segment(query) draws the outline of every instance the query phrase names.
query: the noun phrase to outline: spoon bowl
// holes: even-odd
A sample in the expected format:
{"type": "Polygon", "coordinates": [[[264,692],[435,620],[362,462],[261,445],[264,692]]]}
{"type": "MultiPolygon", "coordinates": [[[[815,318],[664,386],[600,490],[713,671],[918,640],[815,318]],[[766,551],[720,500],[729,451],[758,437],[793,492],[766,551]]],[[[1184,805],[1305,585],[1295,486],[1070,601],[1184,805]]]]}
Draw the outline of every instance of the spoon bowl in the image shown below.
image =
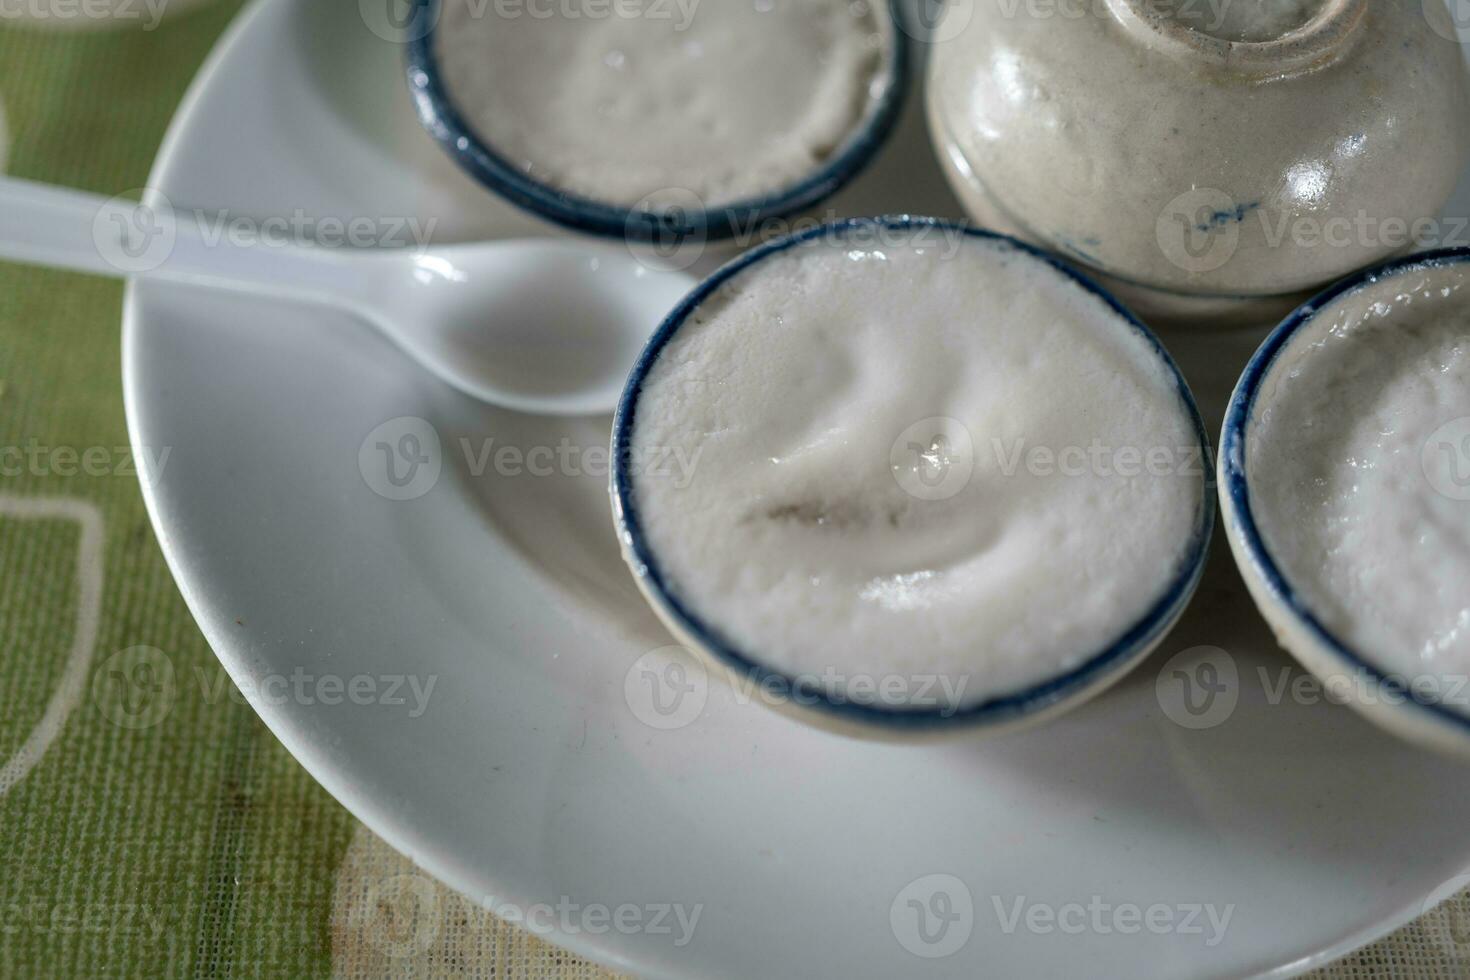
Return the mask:
{"type": "Polygon", "coordinates": [[[648,336],[695,283],[686,273],[663,268],[625,247],[560,240],[499,241],[419,250],[361,250],[260,243],[249,245],[204,233],[210,224],[202,212],[174,211],[164,200],[118,201],[9,178],[0,180],[0,258],[111,276],[155,279],[336,306],[375,326],[430,372],[469,396],[512,410],[554,417],[610,414],[648,336]]]}
{"type": "Polygon", "coordinates": [[[628,250],[552,240],[449,246],[407,259],[384,255],[386,298],[379,307],[358,310],[396,340],[414,358],[459,390],[484,401],[527,413],[562,417],[610,413],[649,334],[694,284],[687,276],[657,269],[628,250]],[[398,331],[387,322],[434,324],[433,330],[398,331]]]}

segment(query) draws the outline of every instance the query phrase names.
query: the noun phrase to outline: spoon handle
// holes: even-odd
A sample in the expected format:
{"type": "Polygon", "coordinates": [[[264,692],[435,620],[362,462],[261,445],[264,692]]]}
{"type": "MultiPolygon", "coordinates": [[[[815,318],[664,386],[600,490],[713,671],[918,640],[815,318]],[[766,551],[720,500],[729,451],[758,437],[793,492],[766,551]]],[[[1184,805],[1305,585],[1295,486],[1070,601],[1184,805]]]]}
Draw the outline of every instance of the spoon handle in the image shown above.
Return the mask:
{"type": "Polygon", "coordinates": [[[265,295],[361,305],[375,295],[378,278],[356,257],[332,254],[329,250],[255,239],[249,243],[233,239],[224,220],[211,221],[204,212],[175,211],[157,199],[135,203],[12,178],[0,178],[0,259],[120,278],[133,277],[203,285],[265,295]]]}

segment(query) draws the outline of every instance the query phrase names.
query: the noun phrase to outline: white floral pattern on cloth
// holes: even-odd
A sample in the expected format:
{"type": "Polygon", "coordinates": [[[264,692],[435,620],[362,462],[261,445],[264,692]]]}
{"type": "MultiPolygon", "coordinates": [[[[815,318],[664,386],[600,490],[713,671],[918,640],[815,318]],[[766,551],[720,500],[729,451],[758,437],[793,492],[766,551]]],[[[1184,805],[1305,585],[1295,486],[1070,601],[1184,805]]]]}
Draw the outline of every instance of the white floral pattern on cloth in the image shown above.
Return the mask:
{"type": "Polygon", "coordinates": [[[389,976],[436,977],[543,976],[566,980],[606,980],[616,975],[537,939],[526,930],[513,926],[434,880],[360,824],[339,868],[331,912],[332,976],[341,980],[358,980],[389,976]]]}
{"type": "Polygon", "coordinates": [[[104,527],[102,515],[95,505],[85,501],[60,498],[28,498],[0,495],[0,518],[10,520],[75,522],[80,528],[76,566],[77,609],[66,666],[41,718],[24,741],[8,759],[0,757],[0,798],[4,796],[36,766],[63,729],[70,714],[85,694],[88,674],[95,647],[101,610],[103,581],[102,558],[104,527]]]}
{"type": "MultiPolygon", "coordinates": [[[[338,870],[331,917],[332,976],[341,980],[366,980],[389,976],[425,978],[496,977],[543,977],[558,980],[609,980],[617,975],[536,939],[526,931],[502,921],[429,877],[361,824],[338,870]]],[[[1470,890],[1433,907],[1438,897],[1451,894],[1459,884],[1470,886],[1468,874],[1425,901],[1432,910],[1405,929],[1309,975],[1312,980],[1377,980],[1392,976],[1411,976],[1425,980],[1465,980],[1470,971],[1470,890]]]]}
{"type": "Polygon", "coordinates": [[[84,4],[71,0],[11,0],[0,4],[0,26],[16,26],[57,31],[92,31],[130,29],[154,30],[163,19],[212,1],[208,0],[88,0],[84,4]]]}

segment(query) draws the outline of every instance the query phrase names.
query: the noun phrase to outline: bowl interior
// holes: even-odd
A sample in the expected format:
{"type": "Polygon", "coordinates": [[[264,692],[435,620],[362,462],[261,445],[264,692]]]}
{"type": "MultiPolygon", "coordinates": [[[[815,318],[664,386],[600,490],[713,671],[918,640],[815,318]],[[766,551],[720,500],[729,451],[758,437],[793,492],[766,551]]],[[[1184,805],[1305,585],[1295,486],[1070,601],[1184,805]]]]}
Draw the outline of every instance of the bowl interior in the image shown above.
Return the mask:
{"type": "Polygon", "coordinates": [[[1457,248],[1430,252],[1370,269],[1341,281],[1300,307],[1274,331],[1250,361],[1232,397],[1221,438],[1221,492],[1231,507],[1231,531],[1244,549],[1247,567],[1242,572],[1257,579],[1271,599],[1312,642],[1314,647],[1336,660],[1342,669],[1401,699],[1405,709],[1425,713],[1425,719],[1451,724],[1470,738],[1470,717],[1423,694],[1402,676],[1387,669],[1369,653],[1354,647],[1329,627],[1288,570],[1289,564],[1274,549],[1261,527],[1261,482],[1272,477],[1252,465],[1252,453],[1261,435],[1259,424],[1262,416],[1283,401],[1282,388],[1322,356],[1320,343],[1339,316],[1356,304],[1366,308],[1382,290],[1393,289],[1400,278],[1440,268],[1470,266],[1470,249],[1457,248]]]}
{"type": "Polygon", "coordinates": [[[865,114],[843,143],[821,165],[796,183],[760,197],[707,207],[693,200],[654,211],[613,205],[574,193],[537,179],[489,144],[468,124],[445,85],[439,65],[435,40],[443,0],[414,0],[407,30],[406,58],[408,82],[421,123],[453,160],[482,185],[517,205],[562,226],[586,233],[649,244],[671,251],[688,244],[732,239],[767,219],[795,214],[824,201],[861,172],[892,132],[907,91],[910,56],[897,0],[883,0],[889,17],[880,18],[889,37],[881,82],[872,87],[865,114]]]}
{"type": "Polygon", "coordinates": [[[1153,333],[1096,283],[1053,256],[1008,236],[934,219],[899,217],[849,219],[817,228],[754,249],[725,266],[689,294],[656,331],[631,374],[614,421],[612,453],[614,510],[625,553],[650,598],[670,622],[730,671],[781,696],[846,722],[889,729],[928,730],[953,727],[1008,726],[1083,698],[1119,678],[1161,639],[1189,603],[1203,571],[1215,515],[1215,496],[1204,479],[1198,520],[1179,571],[1153,605],[1120,637],[1070,671],[1029,688],[959,708],[904,708],[832,699],[816,685],[771,668],[707,622],[677,596],[642,530],[630,463],[642,387],[662,351],[702,304],[727,282],[773,256],[817,239],[871,241],[883,230],[902,233],[931,228],[1002,243],[1049,266],[1099,298],[1119,316],[1124,326],[1142,335],[1167,368],[1202,450],[1208,454],[1209,443],[1196,403],[1178,367],[1153,333]]]}

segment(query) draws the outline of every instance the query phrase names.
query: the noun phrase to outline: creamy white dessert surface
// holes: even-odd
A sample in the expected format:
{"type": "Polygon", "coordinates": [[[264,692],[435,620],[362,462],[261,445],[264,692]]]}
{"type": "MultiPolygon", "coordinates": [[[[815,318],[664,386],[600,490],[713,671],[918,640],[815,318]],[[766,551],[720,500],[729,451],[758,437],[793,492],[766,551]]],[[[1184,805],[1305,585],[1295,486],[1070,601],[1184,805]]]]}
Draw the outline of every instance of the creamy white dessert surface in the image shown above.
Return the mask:
{"type": "Polygon", "coordinates": [[[1286,348],[1264,381],[1247,434],[1247,468],[1253,512],[1266,546],[1308,606],[1339,639],[1382,670],[1410,679],[1470,676],[1470,275],[1462,264],[1399,275],[1338,300],[1286,348]]]}
{"type": "Polygon", "coordinates": [[[635,460],[678,453],[692,465],[669,474],[637,473],[632,481],[638,520],[673,596],[759,664],[841,688],[846,679],[944,677],[963,704],[1016,692],[1058,676],[1100,653],[1142,619],[1178,577],[1200,520],[1204,479],[1197,432],[1170,370],[1149,342],[1103,301],[1031,255],[987,240],[953,239],[916,246],[810,243],[745,269],[702,305],[662,350],[641,388],[631,439],[635,460]]]}
{"type": "Polygon", "coordinates": [[[635,5],[641,16],[533,16],[530,10],[560,10],[527,4],[517,16],[503,16],[486,0],[445,0],[435,42],[442,77],[450,97],[468,123],[492,148],[545,183],[604,203],[624,205],[690,204],[690,192],[706,207],[758,198],[793,186],[832,157],[865,120],[895,43],[887,9],[875,0],[731,0],[635,5]]]}

